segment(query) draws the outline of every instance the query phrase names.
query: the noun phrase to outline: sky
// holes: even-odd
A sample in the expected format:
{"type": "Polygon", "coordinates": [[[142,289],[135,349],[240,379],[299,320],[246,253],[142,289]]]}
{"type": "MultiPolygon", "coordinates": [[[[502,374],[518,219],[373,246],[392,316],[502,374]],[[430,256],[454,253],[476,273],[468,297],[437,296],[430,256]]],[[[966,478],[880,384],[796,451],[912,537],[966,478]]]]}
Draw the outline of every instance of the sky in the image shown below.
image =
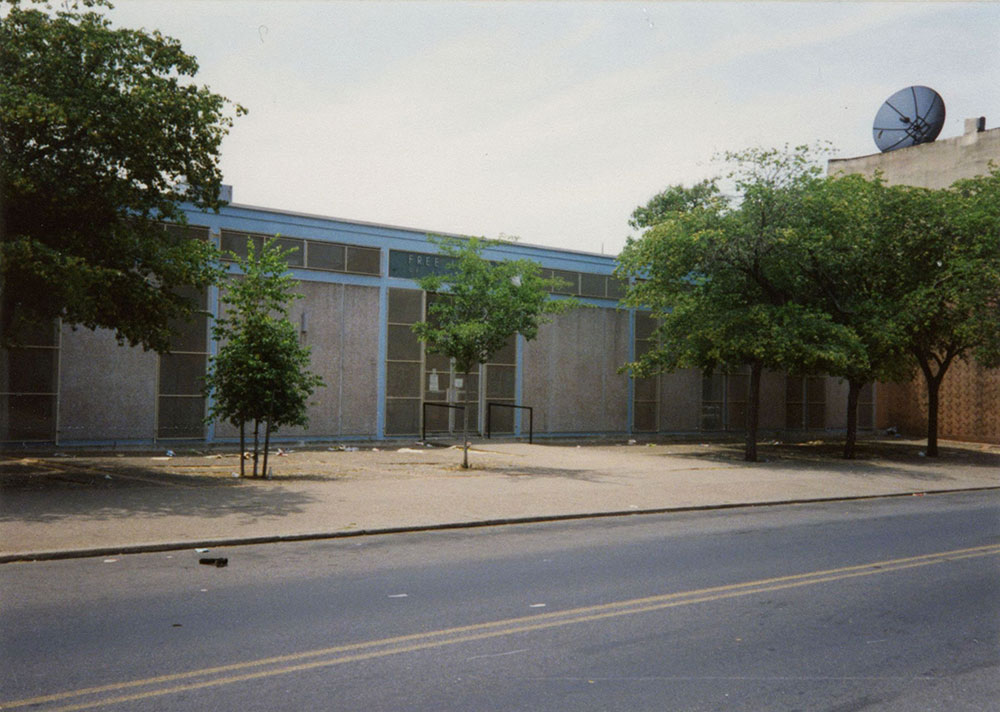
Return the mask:
{"type": "Polygon", "coordinates": [[[161,30],[198,58],[201,68],[195,80],[247,108],[223,143],[220,165],[237,203],[455,234],[515,237],[525,243],[616,255],[634,232],[627,224],[632,210],[669,185],[691,183],[725,172],[721,152],[830,141],[841,158],[876,153],[871,127],[878,108],[895,91],[914,84],[930,86],[942,94],[948,115],[939,139],[962,135],[965,118],[985,116],[987,129],[1000,125],[1000,3],[866,2],[502,2],[165,0],[119,0],[108,16],[116,26],[161,30]]]}

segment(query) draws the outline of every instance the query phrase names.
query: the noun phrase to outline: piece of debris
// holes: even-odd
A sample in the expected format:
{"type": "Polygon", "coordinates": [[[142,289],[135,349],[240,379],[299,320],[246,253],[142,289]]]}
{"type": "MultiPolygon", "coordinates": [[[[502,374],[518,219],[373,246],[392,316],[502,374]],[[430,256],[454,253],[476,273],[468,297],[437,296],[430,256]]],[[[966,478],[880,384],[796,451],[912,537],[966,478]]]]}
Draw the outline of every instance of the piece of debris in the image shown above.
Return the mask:
{"type": "Polygon", "coordinates": [[[425,451],[421,450],[418,450],[410,448],[401,448],[396,452],[406,453],[410,453],[425,454],[425,451]]]}
{"type": "Polygon", "coordinates": [[[118,561],[118,559],[114,558],[103,559],[103,563],[114,563],[118,561]]]}
{"type": "Polygon", "coordinates": [[[376,447],[377,448],[372,448],[371,452],[380,452],[380,449],[376,447]]]}
{"type": "Polygon", "coordinates": [[[196,548],[195,551],[197,553],[205,553],[211,550],[208,548],[196,548]]]}
{"type": "Polygon", "coordinates": [[[167,450],[166,453],[165,453],[167,457],[174,457],[175,455],[174,451],[171,450],[167,450]]]}
{"type": "Polygon", "coordinates": [[[391,594],[387,596],[390,598],[404,598],[408,597],[408,594],[404,593],[400,593],[402,594],[391,594]]]}
{"type": "Polygon", "coordinates": [[[199,559],[199,564],[215,566],[220,568],[228,566],[228,558],[220,557],[206,557],[199,559]]]}
{"type": "Polygon", "coordinates": [[[235,478],[240,478],[240,476],[239,472],[234,472],[231,472],[231,476],[235,478]]]}
{"type": "Polygon", "coordinates": [[[627,442],[628,445],[635,445],[637,444],[637,440],[633,439],[629,439],[627,442]]]}

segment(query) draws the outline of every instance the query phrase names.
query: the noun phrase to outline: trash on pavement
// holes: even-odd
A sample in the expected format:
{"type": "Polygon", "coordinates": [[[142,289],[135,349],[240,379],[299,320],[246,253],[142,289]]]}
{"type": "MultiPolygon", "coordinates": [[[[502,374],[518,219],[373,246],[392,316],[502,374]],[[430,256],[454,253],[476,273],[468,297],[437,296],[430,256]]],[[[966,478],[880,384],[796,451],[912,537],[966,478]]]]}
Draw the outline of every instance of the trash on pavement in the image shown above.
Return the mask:
{"type": "Polygon", "coordinates": [[[228,566],[228,558],[220,557],[208,557],[199,559],[199,564],[215,566],[219,568],[228,566]]]}

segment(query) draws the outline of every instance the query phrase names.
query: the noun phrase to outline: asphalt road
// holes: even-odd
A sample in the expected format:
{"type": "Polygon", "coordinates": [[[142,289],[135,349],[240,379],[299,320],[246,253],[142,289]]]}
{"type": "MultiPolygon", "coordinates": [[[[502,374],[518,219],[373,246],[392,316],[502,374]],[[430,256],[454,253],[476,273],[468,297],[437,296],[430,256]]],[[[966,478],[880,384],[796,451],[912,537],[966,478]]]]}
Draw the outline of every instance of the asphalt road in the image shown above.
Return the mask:
{"type": "Polygon", "coordinates": [[[530,710],[941,710],[1000,711],[1000,492],[977,493],[621,518],[314,542],[0,566],[0,709],[6,710],[530,710]],[[227,557],[225,568],[198,564],[203,557],[227,557]]]}

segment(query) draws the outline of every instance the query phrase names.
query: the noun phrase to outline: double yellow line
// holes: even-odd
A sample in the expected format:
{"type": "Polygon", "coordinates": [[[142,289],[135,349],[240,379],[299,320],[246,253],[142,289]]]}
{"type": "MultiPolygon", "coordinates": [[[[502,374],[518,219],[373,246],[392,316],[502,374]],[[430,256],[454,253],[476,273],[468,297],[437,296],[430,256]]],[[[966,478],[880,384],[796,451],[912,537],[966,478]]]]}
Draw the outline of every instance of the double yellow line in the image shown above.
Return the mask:
{"type": "Polygon", "coordinates": [[[232,684],[405,653],[564,626],[597,621],[682,606],[886,573],[971,558],[1000,554],[1000,544],[935,553],[688,591],[639,598],[552,612],[331,647],[160,676],[109,684],[0,703],[0,710],[11,710],[27,706],[74,701],[57,707],[47,708],[49,712],[69,712],[106,706],[223,685],[232,684]]]}

